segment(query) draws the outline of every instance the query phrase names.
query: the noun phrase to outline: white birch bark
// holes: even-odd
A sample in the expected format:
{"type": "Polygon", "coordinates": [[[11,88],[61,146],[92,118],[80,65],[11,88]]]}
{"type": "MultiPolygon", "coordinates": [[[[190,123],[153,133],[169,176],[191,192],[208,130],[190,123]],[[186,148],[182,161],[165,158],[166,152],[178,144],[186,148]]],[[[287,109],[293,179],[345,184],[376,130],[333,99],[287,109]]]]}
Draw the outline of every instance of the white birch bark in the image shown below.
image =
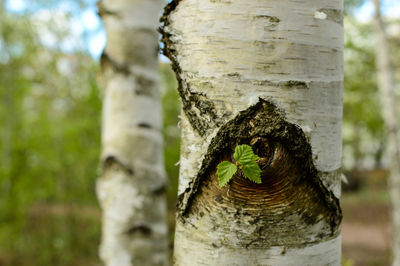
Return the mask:
{"type": "Polygon", "coordinates": [[[387,140],[387,149],[390,161],[388,187],[392,205],[392,219],[394,228],[393,241],[393,266],[397,266],[400,265],[400,149],[399,151],[400,144],[398,118],[396,104],[395,82],[394,75],[390,60],[389,44],[387,38],[385,27],[380,10],[380,0],[374,0],[375,10],[375,19],[377,38],[376,61],[378,73],[378,84],[382,107],[382,114],[386,128],[387,140]]]}
{"type": "Polygon", "coordinates": [[[340,265],[341,249],[340,231],[341,213],[339,204],[340,190],[343,59],[343,0],[234,0],[174,0],[166,7],[163,19],[163,31],[164,52],[171,60],[178,79],[183,108],[181,124],[182,132],[178,213],[175,237],[174,264],[179,265],[340,265]],[[259,155],[263,181],[261,185],[254,184],[237,174],[227,186],[220,190],[215,172],[216,165],[223,160],[231,160],[235,145],[244,143],[252,145],[253,150],[259,155]]]}
{"type": "Polygon", "coordinates": [[[102,67],[105,90],[103,109],[102,142],[102,175],[97,184],[97,194],[102,210],[102,238],[100,250],[100,256],[105,265],[111,266],[150,265],[168,265],[168,248],[165,193],[166,179],[162,148],[163,144],[161,132],[162,123],[160,102],[158,56],[158,20],[162,5],[162,0],[103,0],[98,3],[99,13],[103,20],[107,36],[107,43],[102,56],[102,67]]]}

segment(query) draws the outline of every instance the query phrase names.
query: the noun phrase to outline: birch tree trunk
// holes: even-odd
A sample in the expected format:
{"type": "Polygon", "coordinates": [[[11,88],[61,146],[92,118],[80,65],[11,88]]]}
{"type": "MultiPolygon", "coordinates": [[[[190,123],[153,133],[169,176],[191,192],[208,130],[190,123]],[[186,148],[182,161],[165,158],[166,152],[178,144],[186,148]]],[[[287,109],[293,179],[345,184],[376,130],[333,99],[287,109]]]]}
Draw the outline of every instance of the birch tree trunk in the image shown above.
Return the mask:
{"type": "Polygon", "coordinates": [[[182,265],[340,265],[341,251],[340,225],[342,216],[340,206],[342,92],[343,76],[343,0],[174,0],[166,7],[162,22],[164,53],[171,59],[178,81],[183,110],[181,122],[182,134],[178,212],[175,239],[174,264],[182,265]],[[261,159],[257,162],[262,170],[262,185],[253,183],[237,173],[228,185],[220,189],[216,175],[216,165],[223,160],[233,161],[233,151],[238,144],[249,144],[261,159]]]}
{"type": "Polygon", "coordinates": [[[400,145],[399,140],[399,129],[396,102],[395,83],[393,71],[390,60],[389,44],[387,40],[384,23],[381,16],[379,0],[374,0],[375,10],[375,18],[377,38],[376,61],[378,73],[378,84],[382,107],[382,113],[387,133],[387,149],[390,161],[389,172],[389,179],[388,183],[389,187],[389,192],[392,204],[392,219],[394,228],[393,243],[393,266],[397,266],[400,265],[400,153],[399,149],[400,145]]]}
{"type": "Polygon", "coordinates": [[[159,14],[162,7],[162,0],[104,0],[98,3],[99,13],[104,22],[107,36],[107,43],[101,59],[103,75],[106,87],[103,110],[102,145],[102,177],[98,180],[97,189],[98,198],[103,212],[102,237],[100,256],[105,265],[111,266],[146,265],[168,265],[168,249],[165,194],[166,178],[163,161],[161,126],[162,126],[159,84],[158,53],[158,35],[157,30],[159,14]]]}

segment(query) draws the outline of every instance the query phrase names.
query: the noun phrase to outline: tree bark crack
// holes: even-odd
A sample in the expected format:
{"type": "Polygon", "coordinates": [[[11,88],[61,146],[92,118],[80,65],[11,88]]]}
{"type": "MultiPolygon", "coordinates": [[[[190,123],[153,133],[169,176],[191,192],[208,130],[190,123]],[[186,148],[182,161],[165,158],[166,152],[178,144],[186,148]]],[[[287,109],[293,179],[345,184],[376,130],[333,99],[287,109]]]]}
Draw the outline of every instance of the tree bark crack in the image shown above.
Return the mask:
{"type": "Polygon", "coordinates": [[[331,237],[338,235],[342,215],[338,198],[322,183],[312,159],[311,146],[301,128],[285,120],[284,114],[272,103],[260,98],[258,103],[241,112],[234,118],[223,125],[210,143],[198,174],[179,197],[178,207],[178,216],[184,224],[188,217],[199,211],[191,211],[193,203],[202,193],[208,193],[208,198],[213,198],[218,206],[225,198],[229,198],[228,202],[233,204],[233,208],[244,210],[249,203],[252,207],[247,213],[252,220],[251,224],[259,223],[263,216],[252,216],[252,210],[253,206],[259,213],[261,209],[270,210],[273,215],[275,209],[282,211],[286,214],[276,216],[275,221],[278,225],[281,220],[287,220],[294,210],[299,213],[305,224],[315,225],[323,220],[330,226],[331,237]],[[255,152],[261,158],[258,162],[262,170],[263,183],[259,186],[236,174],[227,188],[219,189],[215,195],[210,197],[215,192],[208,192],[217,178],[215,173],[217,164],[223,160],[231,160],[232,155],[235,147],[241,144],[250,144],[255,152]],[[303,199],[301,204],[297,204],[294,198],[290,199],[294,194],[303,199]]]}

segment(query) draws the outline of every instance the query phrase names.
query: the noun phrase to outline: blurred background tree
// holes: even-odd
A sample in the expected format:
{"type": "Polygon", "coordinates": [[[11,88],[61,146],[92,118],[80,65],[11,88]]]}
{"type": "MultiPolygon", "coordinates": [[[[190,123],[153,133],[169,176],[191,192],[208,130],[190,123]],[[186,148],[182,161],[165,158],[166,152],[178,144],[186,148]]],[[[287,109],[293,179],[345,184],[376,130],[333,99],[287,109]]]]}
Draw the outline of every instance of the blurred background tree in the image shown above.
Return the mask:
{"type": "MultiPolygon", "coordinates": [[[[100,149],[100,125],[102,88],[97,85],[98,55],[104,43],[101,24],[92,23],[95,18],[95,0],[64,0],[60,1],[44,0],[0,0],[0,228],[0,265],[99,265],[98,246],[100,239],[100,213],[95,195],[94,186],[98,173],[93,171],[98,165],[100,149]]],[[[343,166],[350,183],[360,187],[357,193],[345,194],[343,198],[344,220],[343,234],[345,258],[358,256],[357,265],[387,265],[391,259],[389,249],[382,248],[375,252],[356,241],[354,247],[347,246],[346,237],[357,232],[357,237],[374,232],[373,223],[384,230],[383,239],[388,242],[390,238],[390,228],[387,217],[389,207],[385,179],[387,162],[383,123],[380,112],[375,66],[375,38],[371,20],[360,20],[357,14],[366,6],[368,1],[346,1],[345,36],[345,79],[343,137],[343,166]],[[366,230],[362,231],[361,223],[369,223],[366,230]],[[357,224],[357,229],[345,226],[357,224]],[[363,264],[367,258],[374,261],[363,264]]],[[[177,126],[180,112],[175,78],[164,59],[160,66],[163,79],[164,142],[165,166],[169,177],[168,198],[169,205],[170,233],[173,231],[178,172],[180,130],[177,126]]],[[[400,77],[400,17],[387,19],[387,30],[392,48],[392,59],[398,85],[400,77]]],[[[396,0],[386,0],[386,12],[396,0]]],[[[369,242],[380,243],[379,237],[369,242]]]]}
{"type": "MultiPolygon", "coordinates": [[[[381,113],[381,104],[379,99],[376,70],[376,48],[377,42],[372,17],[367,21],[360,21],[354,14],[355,8],[361,4],[365,4],[369,3],[373,6],[371,1],[353,0],[345,1],[347,8],[347,15],[345,18],[345,76],[343,138],[343,165],[344,169],[348,174],[351,185],[355,188],[368,179],[359,172],[369,171],[378,172],[387,167],[386,145],[384,125],[381,113]]],[[[400,19],[388,19],[391,47],[398,49],[393,49],[392,58],[392,62],[398,62],[400,56],[398,48],[398,44],[400,39],[400,19]]],[[[399,78],[399,70],[398,65],[394,67],[399,78]]]]}
{"type": "MultiPolygon", "coordinates": [[[[392,263],[393,255],[392,250],[394,230],[392,221],[390,217],[393,212],[389,199],[387,186],[388,174],[392,159],[389,144],[387,130],[382,118],[382,110],[388,106],[383,106],[378,88],[378,76],[377,69],[382,69],[377,59],[382,59],[376,54],[383,49],[379,39],[379,33],[374,24],[372,16],[363,21],[358,19],[353,5],[361,4],[365,7],[367,6],[375,13],[373,1],[347,1],[347,17],[345,21],[345,83],[344,106],[343,141],[343,166],[349,181],[343,188],[354,191],[343,195],[342,202],[344,216],[343,233],[343,252],[346,256],[353,257],[357,265],[388,265],[392,263]],[[372,245],[367,239],[375,239],[372,245]]],[[[390,59],[394,64],[399,61],[398,45],[400,38],[400,28],[399,11],[396,16],[391,15],[384,18],[387,26],[388,44],[391,48],[390,59]]],[[[395,1],[382,1],[383,14],[389,15],[395,1]]],[[[398,85],[400,71],[397,65],[393,64],[398,85]]],[[[391,100],[398,102],[399,95],[397,91],[391,100]]]]}

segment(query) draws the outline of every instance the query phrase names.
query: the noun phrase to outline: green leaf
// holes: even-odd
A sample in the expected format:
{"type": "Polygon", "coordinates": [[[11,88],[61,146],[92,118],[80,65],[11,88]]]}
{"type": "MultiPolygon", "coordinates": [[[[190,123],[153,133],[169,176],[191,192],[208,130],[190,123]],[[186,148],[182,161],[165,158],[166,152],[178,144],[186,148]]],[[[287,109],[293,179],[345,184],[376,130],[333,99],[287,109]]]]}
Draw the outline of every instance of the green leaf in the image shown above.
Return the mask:
{"type": "Polygon", "coordinates": [[[252,149],[249,145],[243,144],[244,145],[240,145],[236,146],[235,150],[234,155],[235,160],[243,166],[250,162],[254,162],[254,161],[259,159],[260,158],[256,155],[254,153],[252,149]]]}
{"type": "Polygon", "coordinates": [[[262,183],[261,178],[261,170],[257,163],[254,161],[250,161],[252,162],[247,162],[246,164],[242,166],[242,170],[245,177],[254,182],[258,184],[260,184],[262,183]]]}
{"type": "Polygon", "coordinates": [[[237,169],[237,167],[236,165],[232,163],[227,161],[222,161],[224,162],[219,163],[217,167],[217,174],[219,182],[219,187],[221,188],[227,184],[235,173],[236,173],[237,169]]]}
{"type": "Polygon", "coordinates": [[[262,183],[261,178],[261,170],[258,165],[255,161],[259,159],[260,158],[256,155],[255,155],[252,149],[249,145],[243,144],[245,145],[239,145],[235,148],[234,157],[237,162],[241,165],[241,170],[242,170],[245,177],[254,182],[259,184],[262,183]]]}

